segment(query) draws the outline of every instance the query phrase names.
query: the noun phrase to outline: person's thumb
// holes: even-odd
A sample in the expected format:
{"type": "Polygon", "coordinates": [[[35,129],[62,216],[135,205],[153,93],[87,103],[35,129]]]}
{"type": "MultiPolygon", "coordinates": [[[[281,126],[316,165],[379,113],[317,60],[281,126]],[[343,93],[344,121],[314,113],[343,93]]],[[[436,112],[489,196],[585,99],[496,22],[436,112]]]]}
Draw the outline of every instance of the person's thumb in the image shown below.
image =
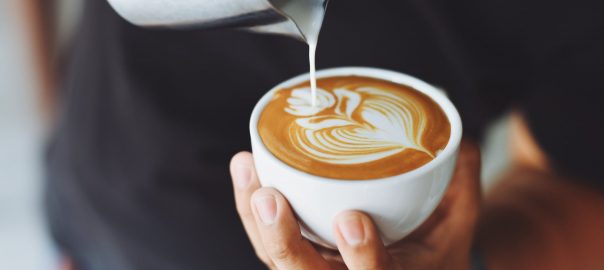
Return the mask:
{"type": "Polygon", "coordinates": [[[389,269],[398,269],[394,261],[388,253],[381,240],[373,222],[368,216],[362,213],[354,211],[348,211],[338,215],[335,220],[334,225],[334,230],[337,240],[338,248],[347,267],[352,270],[389,269]]]}

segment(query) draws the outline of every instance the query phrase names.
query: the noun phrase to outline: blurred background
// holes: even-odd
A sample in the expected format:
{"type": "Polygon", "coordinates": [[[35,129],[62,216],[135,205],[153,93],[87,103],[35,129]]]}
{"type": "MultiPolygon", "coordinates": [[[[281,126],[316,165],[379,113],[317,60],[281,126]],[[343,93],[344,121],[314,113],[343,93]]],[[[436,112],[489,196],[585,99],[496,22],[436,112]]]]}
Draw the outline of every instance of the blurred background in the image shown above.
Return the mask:
{"type": "MultiPolygon", "coordinates": [[[[41,165],[44,151],[44,140],[48,132],[47,123],[51,117],[46,111],[53,94],[46,88],[44,78],[40,78],[36,51],[42,46],[41,41],[34,39],[31,28],[27,23],[23,5],[30,0],[0,0],[0,269],[23,270],[56,269],[60,260],[53,249],[53,245],[46,230],[42,205],[41,190],[44,184],[41,165]]],[[[488,188],[507,163],[507,129],[508,117],[504,116],[491,127],[483,150],[484,168],[483,173],[484,189],[488,188]]],[[[81,6],[80,0],[58,0],[57,9],[44,11],[54,14],[52,24],[56,30],[51,32],[52,48],[58,52],[63,49],[68,40],[73,27],[78,24],[78,17],[81,6]]]]}
{"type": "MultiPolygon", "coordinates": [[[[24,7],[29,0],[0,0],[0,269],[22,270],[31,269],[55,269],[58,261],[48,234],[45,227],[41,196],[43,182],[42,163],[45,136],[48,132],[46,122],[49,116],[45,114],[45,104],[48,99],[43,80],[38,75],[36,53],[38,42],[34,40],[24,7]]],[[[57,51],[67,39],[71,28],[76,22],[80,4],[78,0],[62,0],[57,2],[59,9],[47,12],[57,12],[56,47],[57,51]]]]}
{"type": "Polygon", "coordinates": [[[48,238],[44,228],[42,210],[40,206],[41,176],[41,149],[43,138],[43,133],[38,96],[40,87],[34,72],[33,48],[26,26],[19,10],[18,1],[2,0],[0,6],[0,176],[0,269],[50,269],[54,259],[48,238]]]}

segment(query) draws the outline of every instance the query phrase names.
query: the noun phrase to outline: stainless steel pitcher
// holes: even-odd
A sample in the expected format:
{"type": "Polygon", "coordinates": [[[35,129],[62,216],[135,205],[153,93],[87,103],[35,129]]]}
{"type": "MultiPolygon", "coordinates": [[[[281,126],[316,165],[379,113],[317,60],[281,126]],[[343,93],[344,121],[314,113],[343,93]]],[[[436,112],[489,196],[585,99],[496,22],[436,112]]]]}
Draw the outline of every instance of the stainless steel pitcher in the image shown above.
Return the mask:
{"type": "MultiPolygon", "coordinates": [[[[135,25],[151,27],[182,27],[215,28],[220,27],[243,28],[256,32],[280,34],[286,35],[303,41],[307,40],[303,28],[295,19],[296,15],[286,8],[294,2],[299,6],[318,7],[325,11],[328,0],[108,0],[113,8],[123,17],[135,25]]],[[[297,9],[295,12],[304,12],[297,9]]]]}

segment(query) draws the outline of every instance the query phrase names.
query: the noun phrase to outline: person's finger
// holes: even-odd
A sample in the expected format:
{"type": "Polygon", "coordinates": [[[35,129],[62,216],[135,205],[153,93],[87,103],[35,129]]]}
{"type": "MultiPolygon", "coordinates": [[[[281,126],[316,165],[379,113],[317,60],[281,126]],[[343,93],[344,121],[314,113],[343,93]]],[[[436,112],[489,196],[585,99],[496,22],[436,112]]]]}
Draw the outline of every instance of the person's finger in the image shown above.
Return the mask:
{"type": "Polygon", "coordinates": [[[271,266],[271,262],[264,249],[251,208],[250,201],[253,192],[260,188],[260,184],[256,176],[252,154],[248,152],[240,152],[233,157],[231,161],[230,168],[234,191],[237,211],[241,219],[246,232],[253,246],[258,257],[261,260],[270,267],[271,266]]]}
{"type": "Polygon", "coordinates": [[[352,270],[389,269],[397,269],[395,262],[389,254],[384,246],[378,233],[371,219],[365,214],[355,211],[348,211],[340,214],[335,218],[334,227],[338,248],[347,267],[352,270]]]}
{"type": "Polygon", "coordinates": [[[477,217],[481,198],[480,172],[481,168],[481,160],[479,146],[471,141],[463,140],[460,146],[460,150],[456,166],[451,183],[450,187],[445,197],[454,197],[455,203],[452,203],[450,211],[461,211],[467,215],[456,215],[457,219],[451,220],[459,226],[468,223],[474,223],[477,217]]]}
{"type": "MultiPolygon", "coordinates": [[[[464,139],[461,144],[456,166],[450,183],[441,202],[428,219],[412,233],[400,241],[389,246],[387,251],[397,258],[398,263],[407,267],[422,265],[427,266],[436,262],[435,257],[441,256],[453,256],[459,261],[467,260],[473,239],[474,230],[480,206],[480,153],[477,144],[464,139]]],[[[442,267],[434,265],[430,268],[438,269],[442,267]]]]}
{"type": "Polygon", "coordinates": [[[467,140],[463,140],[460,145],[459,153],[455,169],[450,187],[452,188],[455,193],[460,192],[465,192],[473,194],[479,193],[480,185],[480,177],[481,159],[479,146],[474,142],[467,140]]]}
{"type": "Polygon", "coordinates": [[[276,190],[272,188],[261,188],[252,195],[253,211],[258,229],[267,254],[277,269],[285,269],[316,270],[329,269],[329,265],[307,240],[302,237],[298,223],[286,199],[276,190]]]}
{"type": "Polygon", "coordinates": [[[336,249],[337,250],[327,248],[315,243],[311,243],[317,252],[326,260],[331,263],[332,262],[337,263],[344,264],[344,261],[342,259],[340,252],[336,249]]]}
{"type": "Polygon", "coordinates": [[[464,237],[472,230],[477,218],[480,205],[481,196],[480,179],[480,152],[477,144],[467,140],[463,140],[461,144],[456,166],[450,183],[441,202],[429,218],[424,223],[410,235],[405,239],[422,239],[428,243],[440,242],[446,236],[451,238],[452,234],[449,228],[465,228],[462,230],[454,230],[460,235],[457,237],[464,237]]]}

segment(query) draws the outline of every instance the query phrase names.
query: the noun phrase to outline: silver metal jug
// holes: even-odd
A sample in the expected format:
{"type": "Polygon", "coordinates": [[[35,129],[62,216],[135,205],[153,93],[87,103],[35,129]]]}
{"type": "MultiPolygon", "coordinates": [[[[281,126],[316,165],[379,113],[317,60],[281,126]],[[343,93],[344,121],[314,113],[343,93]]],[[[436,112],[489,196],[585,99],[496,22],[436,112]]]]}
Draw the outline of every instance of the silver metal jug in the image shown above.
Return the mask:
{"type": "Polygon", "coordinates": [[[113,8],[123,17],[135,25],[151,27],[186,27],[209,28],[227,27],[234,28],[244,28],[256,32],[282,34],[307,42],[308,36],[313,33],[307,33],[305,24],[309,24],[311,13],[320,13],[321,20],[327,4],[328,0],[108,0],[113,8]]]}

